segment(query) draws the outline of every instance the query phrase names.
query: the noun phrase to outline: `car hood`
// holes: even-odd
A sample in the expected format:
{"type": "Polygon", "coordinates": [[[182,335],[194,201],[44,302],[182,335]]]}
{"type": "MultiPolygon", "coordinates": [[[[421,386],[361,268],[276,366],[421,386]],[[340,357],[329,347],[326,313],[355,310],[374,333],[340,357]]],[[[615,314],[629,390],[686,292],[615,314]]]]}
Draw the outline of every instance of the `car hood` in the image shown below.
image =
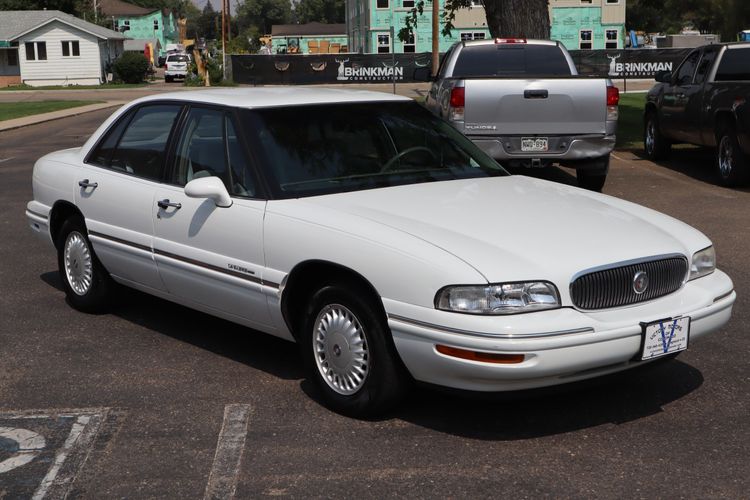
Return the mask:
{"type": "Polygon", "coordinates": [[[491,282],[531,280],[550,280],[559,284],[569,283],[573,276],[588,269],[646,257],[680,254],[690,258],[693,252],[710,245],[710,241],[697,230],[664,214],[612,197],[542,180],[519,176],[428,183],[307,198],[303,202],[353,215],[387,226],[440,247],[470,265],[491,282]]]}

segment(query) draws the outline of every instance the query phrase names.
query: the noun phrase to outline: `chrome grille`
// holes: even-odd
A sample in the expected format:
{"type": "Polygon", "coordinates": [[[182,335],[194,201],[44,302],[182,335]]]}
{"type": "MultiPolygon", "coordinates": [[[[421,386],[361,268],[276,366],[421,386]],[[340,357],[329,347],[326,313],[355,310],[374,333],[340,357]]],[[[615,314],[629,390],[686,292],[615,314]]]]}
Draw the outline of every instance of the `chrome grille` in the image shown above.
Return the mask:
{"type": "Polygon", "coordinates": [[[580,276],[571,283],[570,289],[572,301],[576,307],[583,309],[602,309],[633,304],[658,298],[678,290],[684,282],[688,269],[687,260],[683,257],[672,257],[597,271],[580,276]],[[638,294],[634,291],[633,284],[634,277],[640,270],[647,273],[649,283],[647,289],[642,294],[638,294]]]}

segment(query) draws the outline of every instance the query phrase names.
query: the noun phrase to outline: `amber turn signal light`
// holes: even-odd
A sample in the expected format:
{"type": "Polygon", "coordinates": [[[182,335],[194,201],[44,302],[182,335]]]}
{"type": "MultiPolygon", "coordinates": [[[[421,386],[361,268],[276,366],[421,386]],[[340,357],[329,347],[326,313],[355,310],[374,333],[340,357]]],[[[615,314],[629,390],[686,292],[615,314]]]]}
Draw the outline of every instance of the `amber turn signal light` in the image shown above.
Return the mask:
{"type": "Polygon", "coordinates": [[[480,352],[467,350],[438,344],[435,349],[440,353],[449,356],[473,361],[497,364],[517,364],[523,362],[526,357],[522,354],[507,354],[480,352]]]}

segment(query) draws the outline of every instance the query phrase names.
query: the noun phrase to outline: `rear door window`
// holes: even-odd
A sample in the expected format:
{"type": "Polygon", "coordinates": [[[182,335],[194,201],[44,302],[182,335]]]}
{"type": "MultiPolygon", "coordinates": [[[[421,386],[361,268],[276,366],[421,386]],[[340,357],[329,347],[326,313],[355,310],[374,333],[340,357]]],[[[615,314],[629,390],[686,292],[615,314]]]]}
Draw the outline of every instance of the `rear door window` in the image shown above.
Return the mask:
{"type": "Polygon", "coordinates": [[[120,171],[151,180],[162,180],[164,169],[167,145],[177,118],[181,110],[181,105],[171,104],[167,105],[146,105],[138,109],[122,135],[107,165],[111,169],[120,171]]]}
{"type": "Polygon", "coordinates": [[[750,80],[750,47],[744,48],[733,48],[725,50],[724,54],[717,70],[715,81],[745,81],[750,80]]]}

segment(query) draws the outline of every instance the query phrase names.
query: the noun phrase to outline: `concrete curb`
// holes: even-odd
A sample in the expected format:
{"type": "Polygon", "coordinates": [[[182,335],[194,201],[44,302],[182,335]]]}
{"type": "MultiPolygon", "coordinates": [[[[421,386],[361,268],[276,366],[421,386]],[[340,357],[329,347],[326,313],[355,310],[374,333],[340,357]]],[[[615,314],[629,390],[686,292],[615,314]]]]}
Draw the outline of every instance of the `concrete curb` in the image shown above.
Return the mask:
{"type": "Polygon", "coordinates": [[[127,101],[106,101],[108,102],[94,104],[66,109],[47,113],[43,113],[4,121],[0,121],[0,132],[19,128],[40,123],[61,119],[86,113],[119,106],[123,105],[127,101]]]}

